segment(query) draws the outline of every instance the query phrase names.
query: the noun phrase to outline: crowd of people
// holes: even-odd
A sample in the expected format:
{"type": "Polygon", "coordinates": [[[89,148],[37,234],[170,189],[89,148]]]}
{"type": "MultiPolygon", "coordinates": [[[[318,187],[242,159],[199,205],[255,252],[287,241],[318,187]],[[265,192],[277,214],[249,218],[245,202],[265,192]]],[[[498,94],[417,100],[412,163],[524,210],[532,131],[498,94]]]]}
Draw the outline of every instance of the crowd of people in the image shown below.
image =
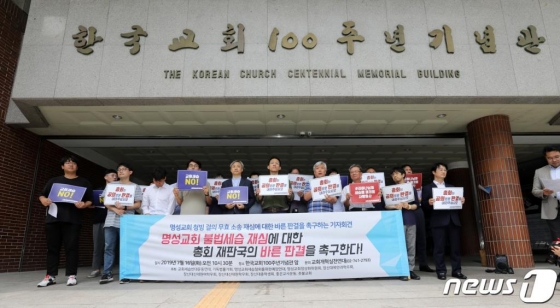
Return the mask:
{"type": "MultiPolygon", "coordinates": [[[[209,184],[198,190],[179,190],[176,185],[166,183],[167,171],[157,167],[152,174],[152,184],[143,191],[136,185],[133,205],[114,204],[95,208],[93,231],[94,251],[91,278],[100,277],[101,285],[113,281],[112,271],[119,239],[120,218],[124,215],[129,215],[141,213],[145,215],[170,215],[174,213],[182,215],[266,214],[289,213],[343,212],[395,210],[402,211],[403,223],[410,275],[399,279],[404,280],[421,280],[414,270],[417,262],[419,271],[435,273],[437,279],[447,280],[447,268],[444,257],[446,245],[450,246],[451,270],[452,277],[466,279],[461,267],[459,210],[434,210],[433,188],[454,187],[445,181],[447,174],[447,164],[435,163],[431,168],[432,180],[418,192],[414,191],[414,200],[393,205],[386,205],[382,198],[379,203],[353,203],[349,185],[345,186],[339,196],[325,195],[323,200],[313,200],[309,180],[303,190],[295,192],[290,187],[286,196],[262,196],[259,189],[254,189],[250,178],[258,178],[259,174],[254,173],[248,178],[243,177],[244,163],[235,159],[230,165],[231,177],[222,183],[222,188],[246,186],[248,193],[248,203],[219,203],[219,196],[212,196],[209,184]],[[431,235],[435,270],[428,265],[427,232],[431,235]]],[[[78,263],[78,238],[83,209],[92,208],[92,189],[88,181],[77,175],[78,161],[74,156],[63,157],[60,163],[65,175],[51,179],[44,188],[40,201],[47,208],[52,202],[48,197],[53,184],[60,183],[88,188],[83,199],[76,203],[57,203],[58,211],[57,216],[47,215],[46,226],[47,248],[47,276],[37,285],[43,287],[56,283],[60,250],[63,242],[66,250],[66,267],[67,285],[75,285],[78,263]]],[[[553,238],[560,237],[558,206],[559,193],[543,187],[540,178],[560,179],[560,149],[548,146],[543,153],[550,164],[536,171],[533,193],[543,199],[543,215],[550,227],[553,238]],[[552,203],[554,212],[546,203],[552,203]]],[[[106,183],[134,184],[130,179],[134,171],[128,163],[120,163],[115,170],[107,170],[105,174],[106,183]]],[[[407,174],[413,173],[410,164],[393,168],[390,177],[395,185],[404,183],[407,174]]],[[[319,161],[313,165],[313,178],[319,178],[339,173],[335,170],[329,170],[325,162],[319,161]]],[[[351,183],[361,183],[363,172],[361,165],[352,164],[348,170],[351,183]]],[[[271,157],[267,166],[270,175],[278,175],[281,171],[281,160],[277,157],[271,157]]],[[[202,163],[196,160],[190,160],[187,166],[187,170],[202,170],[202,163]]],[[[294,167],[289,173],[300,174],[300,170],[294,167]]],[[[375,173],[375,168],[368,168],[365,173],[375,173]]],[[[130,280],[123,278],[119,283],[126,283],[130,280]]],[[[461,204],[466,200],[461,197],[461,204]]]]}

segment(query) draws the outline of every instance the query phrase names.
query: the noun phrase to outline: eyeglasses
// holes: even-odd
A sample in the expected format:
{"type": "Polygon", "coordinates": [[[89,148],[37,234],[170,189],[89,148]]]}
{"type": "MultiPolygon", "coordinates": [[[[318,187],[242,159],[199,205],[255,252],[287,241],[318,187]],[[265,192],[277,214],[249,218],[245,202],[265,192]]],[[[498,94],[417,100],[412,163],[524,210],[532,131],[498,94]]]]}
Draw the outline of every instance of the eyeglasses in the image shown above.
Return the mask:
{"type": "Polygon", "coordinates": [[[127,171],[130,169],[128,168],[123,168],[125,167],[117,169],[118,172],[127,171]]]}
{"type": "Polygon", "coordinates": [[[195,163],[192,163],[188,164],[188,167],[199,167],[199,165],[195,163]]]}

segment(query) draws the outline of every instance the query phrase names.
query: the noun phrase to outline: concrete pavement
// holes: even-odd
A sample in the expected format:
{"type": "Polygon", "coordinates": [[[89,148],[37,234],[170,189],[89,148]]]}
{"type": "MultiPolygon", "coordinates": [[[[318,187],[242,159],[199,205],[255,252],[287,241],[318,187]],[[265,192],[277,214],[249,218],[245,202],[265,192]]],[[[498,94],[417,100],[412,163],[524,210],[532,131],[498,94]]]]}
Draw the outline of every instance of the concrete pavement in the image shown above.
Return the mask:
{"type": "MultiPolygon", "coordinates": [[[[419,281],[411,281],[405,282],[395,279],[333,280],[271,282],[243,282],[239,284],[230,284],[227,288],[220,290],[225,284],[213,282],[159,282],[133,283],[120,285],[117,279],[110,284],[100,285],[97,279],[86,278],[90,268],[80,268],[78,276],[78,285],[72,287],[66,286],[66,277],[59,276],[56,284],[42,289],[35,286],[44,276],[44,271],[0,274],[0,307],[85,307],[127,307],[144,308],[196,307],[264,307],[268,308],[285,307],[293,308],[304,307],[447,307],[491,307],[502,306],[519,307],[528,305],[521,301],[519,296],[524,275],[531,269],[515,269],[515,275],[502,275],[485,272],[483,268],[476,264],[463,266],[463,273],[470,278],[503,279],[517,278],[517,284],[513,285],[515,291],[513,295],[443,295],[444,281],[437,280],[435,274],[420,272],[416,272],[423,278],[419,281]]],[[[560,284],[558,284],[551,300],[544,304],[534,305],[540,307],[560,307],[560,284]]],[[[535,268],[559,270],[548,265],[540,263],[535,268]]]]}

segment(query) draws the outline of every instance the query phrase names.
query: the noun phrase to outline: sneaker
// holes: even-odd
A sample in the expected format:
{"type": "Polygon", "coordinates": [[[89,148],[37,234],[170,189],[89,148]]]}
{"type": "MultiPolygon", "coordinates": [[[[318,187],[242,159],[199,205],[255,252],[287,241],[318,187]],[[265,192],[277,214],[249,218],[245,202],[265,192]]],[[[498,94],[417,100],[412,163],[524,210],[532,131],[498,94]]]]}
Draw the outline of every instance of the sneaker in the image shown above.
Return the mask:
{"type": "Polygon", "coordinates": [[[67,286],[73,286],[77,284],[77,280],[75,275],[70,275],[68,278],[67,282],[67,286]]]}
{"type": "Polygon", "coordinates": [[[47,274],[43,280],[36,286],[39,287],[46,287],[50,285],[56,284],[55,277],[47,274]]]}
{"type": "Polygon", "coordinates": [[[124,278],[120,280],[120,284],[126,284],[130,282],[130,279],[124,278]]]}
{"type": "Polygon", "coordinates": [[[89,278],[94,278],[100,276],[101,272],[100,274],[100,270],[95,270],[91,272],[90,275],[86,276],[89,278]]]}
{"type": "Polygon", "coordinates": [[[100,284],[106,284],[113,281],[113,275],[111,274],[103,274],[101,277],[101,279],[99,281],[100,284]]]}

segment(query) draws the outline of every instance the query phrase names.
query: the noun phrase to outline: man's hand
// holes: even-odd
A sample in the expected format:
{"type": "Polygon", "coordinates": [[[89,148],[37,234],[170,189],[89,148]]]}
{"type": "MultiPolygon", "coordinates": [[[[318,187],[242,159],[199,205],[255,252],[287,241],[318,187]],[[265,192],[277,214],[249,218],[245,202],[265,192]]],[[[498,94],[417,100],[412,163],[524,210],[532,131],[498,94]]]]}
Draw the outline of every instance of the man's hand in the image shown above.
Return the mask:
{"type": "Polygon", "coordinates": [[[235,205],[233,203],[229,203],[224,206],[228,209],[233,209],[235,205]]]}
{"type": "Polygon", "coordinates": [[[545,188],[544,190],[543,188],[543,196],[548,196],[554,194],[554,191],[550,189],[545,188]]]}
{"type": "Polygon", "coordinates": [[[551,250],[556,256],[560,256],[560,247],[554,246],[552,248],[551,246],[551,250]]]}
{"type": "Polygon", "coordinates": [[[208,186],[204,186],[202,190],[203,190],[203,193],[207,196],[209,196],[209,191],[208,186]]]}
{"type": "Polygon", "coordinates": [[[332,204],[336,203],[337,201],[337,200],[336,196],[333,196],[325,195],[325,199],[324,200],[329,203],[332,204]]]}
{"type": "Polygon", "coordinates": [[[246,207],[245,206],[244,204],[238,204],[240,203],[236,204],[237,208],[241,210],[242,210],[246,207]]]}
{"type": "Polygon", "coordinates": [[[435,201],[435,199],[434,198],[430,198],[428,202],[430,206],[433,206],[435,201]]]}
{"type": "Polygon", "coordinates": [[[114,213],[118,215],[118,216],[122,216],[125,212],[124,209],[119,209],[115,208],[114,210],[113,208],[114,213]]]}
{"type": "Polygon", "coordinates": [[[87,207],[85,202],[81,201],[80,202],[76,202],[75,205],[78,209],[82,209],[87,207]]]}
{"type": "Polygon", "coordinates": [[[124,206],[121,205],[119,201],[116,201],[114,206],[118,209],[124,209],[124,206]]]}
{"type": "Polygon", "coordinates": [[[41,198],[40,201],[41,202],[43,206],[47,207],[48,206],[52,203],[53,203],[51,199],[49,198],[41,198]]]}

